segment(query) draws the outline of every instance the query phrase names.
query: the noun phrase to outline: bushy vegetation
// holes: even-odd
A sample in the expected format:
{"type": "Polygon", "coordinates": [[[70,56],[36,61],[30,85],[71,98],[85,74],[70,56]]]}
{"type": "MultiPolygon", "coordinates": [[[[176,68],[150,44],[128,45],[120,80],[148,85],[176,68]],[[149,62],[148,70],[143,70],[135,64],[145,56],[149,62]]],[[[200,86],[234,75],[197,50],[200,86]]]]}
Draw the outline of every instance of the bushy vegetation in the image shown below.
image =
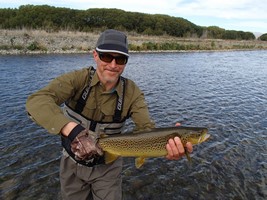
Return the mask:
{"type": "Polygon", "coordinates": [[[240,31],[230,30],[226,30],[216,26],[211,26],[207,28],[208,38],[219,39],[224,39],[241,40],[250,40],[255,39],[255,35],[253,33],[249,32],[240,31]]]}
{"type": "Polygon", "coordinates": [[[253,40],[255,39],[254,33],[239,31],[229,31],[215,26],[209,27],[203,27],[196,25],[185,19],[178,17],[173,17],[166,15],[154,14],[156,15],[134,12],[128,12],[117,9],[98,9],[78,10],[66,8],[58,8],[46,5],[37,6],[31,5],[24,5],[16,9],[0,9],[0,29],[40,29],[45,30],[48,32],[53,32],[61,30],[92,32],[96,30],[102,30],[108,28],[148,35],[168,35],[178,37],[188,37],[199,38],[206,35],[206,38],[217,39],[253,40]]]}
{"type": "Polygon", "coordinates": [[[259,40],[263,41],[267,41],[267,33],[262,35],[259,37],[259,40]]]}

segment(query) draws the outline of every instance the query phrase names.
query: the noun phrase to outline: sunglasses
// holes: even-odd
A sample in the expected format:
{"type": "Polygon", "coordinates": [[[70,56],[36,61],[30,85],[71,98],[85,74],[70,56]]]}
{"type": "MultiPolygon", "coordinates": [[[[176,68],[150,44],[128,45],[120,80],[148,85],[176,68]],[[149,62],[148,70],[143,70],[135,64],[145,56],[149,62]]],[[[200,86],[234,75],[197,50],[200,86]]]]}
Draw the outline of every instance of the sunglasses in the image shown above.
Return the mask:
{"type": "Polygon", "coordinates": [[[118,56],[114,56],[110,54],[106,53],[98,52],[99,57],[101,61],[103,61],[107,63],[111,63],[113,60],[114,58],[116,63],[116,64],[121,65],[125,65],[127,63],[128,59],[128,57],[123,55],[118,56]]]}

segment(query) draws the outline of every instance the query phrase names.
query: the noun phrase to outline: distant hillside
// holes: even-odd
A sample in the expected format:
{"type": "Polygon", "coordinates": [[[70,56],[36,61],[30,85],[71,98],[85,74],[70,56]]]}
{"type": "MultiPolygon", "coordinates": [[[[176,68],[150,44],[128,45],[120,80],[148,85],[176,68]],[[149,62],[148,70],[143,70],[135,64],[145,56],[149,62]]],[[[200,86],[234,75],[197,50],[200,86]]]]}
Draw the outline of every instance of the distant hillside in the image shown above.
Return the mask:
{"type": "Polygon", "coordinates": [[[197,38],[220,39],[243,40],[254,40],[255,38],[254,34],[250,32],[237,31],[233,30],[226,30],[216,26],[208,27],[201,27],[185,19],[178,17],[172,17],[167,15],[155,14],[154,15],[136,12],[128,12],[117,9],[98,9],[94,8],[86,10],[80,10],[65,8],[59,8],[46,5],[37,6],[31,5],[24,5],[16,9],[0,9],[0,29],[17,29],[44,30],[48,32],[67,31],[93,32],[109,28],[146,35],[160,36],[165,35],[184,38],[197,38]]]}

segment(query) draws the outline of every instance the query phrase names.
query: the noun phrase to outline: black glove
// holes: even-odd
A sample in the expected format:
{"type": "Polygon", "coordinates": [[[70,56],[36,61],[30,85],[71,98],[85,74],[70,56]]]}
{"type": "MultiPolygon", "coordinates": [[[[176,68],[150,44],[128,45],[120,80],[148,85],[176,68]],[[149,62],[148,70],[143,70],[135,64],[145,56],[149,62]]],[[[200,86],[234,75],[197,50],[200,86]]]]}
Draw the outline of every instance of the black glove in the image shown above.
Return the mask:
{"type": "Polygon", "coordinates": [[[99,145],[97,144],[97,140],[98,140],[97,136],[95,133],[84,128],[80,125],[77,125],[70,133],[68,137],[72,142],[71,143],[71,150],[75,155],[75,159],[80,160],[86,160],[84,161],[90,160],[93,158],[103,155],[103,152],[99,145]]]}

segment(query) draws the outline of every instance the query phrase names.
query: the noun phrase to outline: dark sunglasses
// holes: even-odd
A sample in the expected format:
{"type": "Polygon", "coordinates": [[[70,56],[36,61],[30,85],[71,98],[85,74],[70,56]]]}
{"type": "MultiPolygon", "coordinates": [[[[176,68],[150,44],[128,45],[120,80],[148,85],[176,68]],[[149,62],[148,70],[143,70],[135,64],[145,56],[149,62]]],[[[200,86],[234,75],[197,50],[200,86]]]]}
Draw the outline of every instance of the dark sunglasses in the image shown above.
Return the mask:
{"type": "Polygon", "coordinates": [[[113,60],[114,58],[116,63],[116,64],[121,65],[125,65],[127,63],[128,59],[128,57],[124,55],[117,56],[113,56],[113,55],[107,53],[97,52],[99,56],[100,60],[101,60],[107,63],[111,63],[113,60]]]}

